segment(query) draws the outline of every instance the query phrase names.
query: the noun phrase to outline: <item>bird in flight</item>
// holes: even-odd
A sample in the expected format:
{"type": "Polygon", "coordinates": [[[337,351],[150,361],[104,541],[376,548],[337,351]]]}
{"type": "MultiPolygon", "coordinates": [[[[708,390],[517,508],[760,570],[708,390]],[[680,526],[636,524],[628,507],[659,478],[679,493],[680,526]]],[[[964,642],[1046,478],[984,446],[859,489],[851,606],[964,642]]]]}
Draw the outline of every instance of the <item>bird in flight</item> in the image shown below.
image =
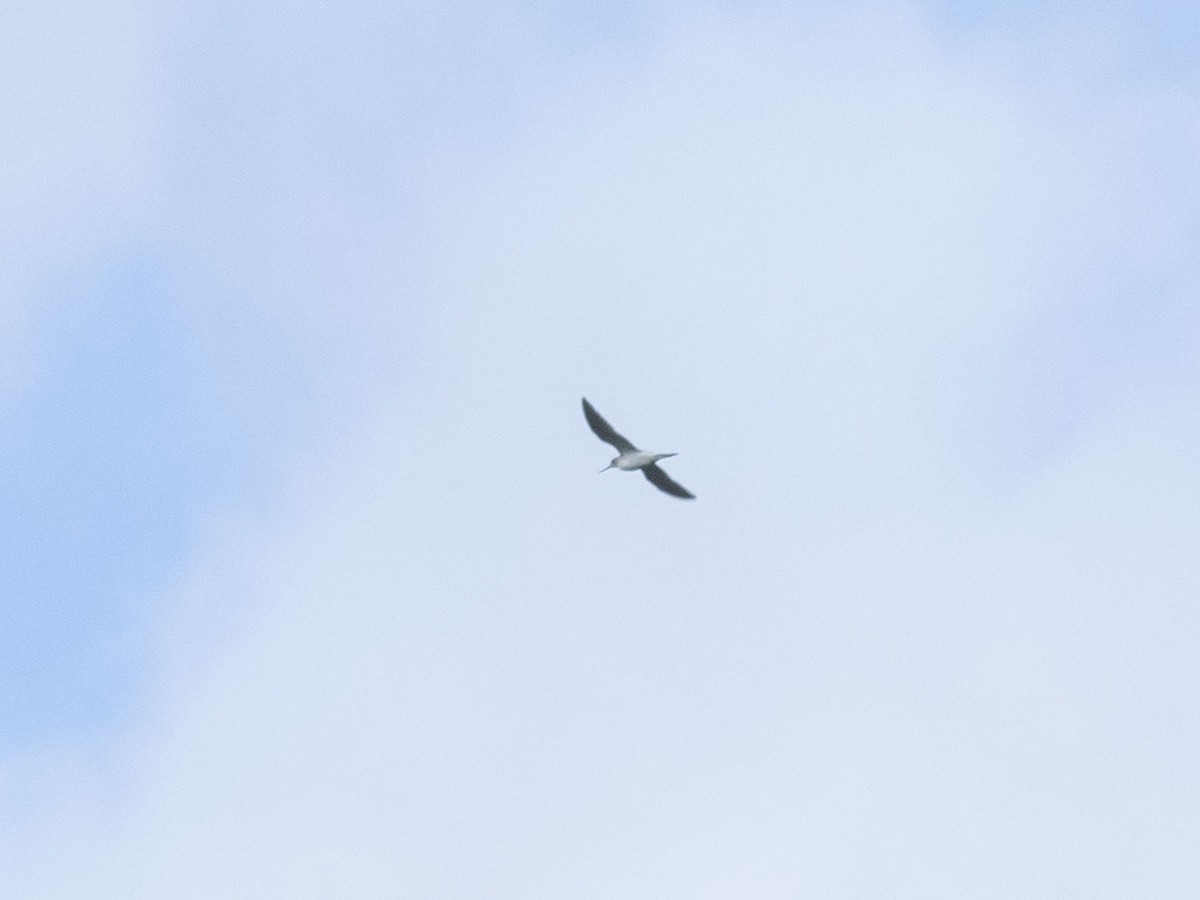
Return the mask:
{"type": "Polygon", "coordinates": [[[594,408],[584,397],[581,403],[585,417],[592,431],[603,441],[612,445],[620,454],[603,471],[613,468],[629,471],[640,469],[650,483],[666,493],[684,499],[695,499],[693,495],[669,477],[657,464],[659,460],[678,455],[674,453],[651,453],[639,449],[617,432],[612,427],[594,408]]]}

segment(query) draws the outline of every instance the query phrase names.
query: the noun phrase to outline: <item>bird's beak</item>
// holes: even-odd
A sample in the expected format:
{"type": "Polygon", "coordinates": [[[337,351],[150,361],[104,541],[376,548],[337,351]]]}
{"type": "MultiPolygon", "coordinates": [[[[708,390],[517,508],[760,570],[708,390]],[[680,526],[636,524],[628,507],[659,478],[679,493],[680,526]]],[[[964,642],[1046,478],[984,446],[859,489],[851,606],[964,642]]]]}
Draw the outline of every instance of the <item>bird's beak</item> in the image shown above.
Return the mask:
{"type": "Polygon", "coordinates": [[[610,462],[610,464],[600,471],[600,473],[604,473],[603,472],[613,468],[614,467],[610,462]]]}

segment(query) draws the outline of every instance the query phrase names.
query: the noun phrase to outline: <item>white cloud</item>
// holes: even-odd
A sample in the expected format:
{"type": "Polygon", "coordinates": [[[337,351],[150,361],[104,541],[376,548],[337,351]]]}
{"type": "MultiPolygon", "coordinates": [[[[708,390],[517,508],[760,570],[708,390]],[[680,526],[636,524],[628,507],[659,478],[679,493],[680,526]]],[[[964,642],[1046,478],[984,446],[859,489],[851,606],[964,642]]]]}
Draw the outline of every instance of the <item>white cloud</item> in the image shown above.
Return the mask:
{"type": "Polygon", "coordinates": [[[37,362],[36,351],[29,344],[31,320],[54,275],[61,278],[64,258],[72,267],[119,244],[145,225],[157,210],[161,159],[152,76],[154,15],[138,3],[106,4],[103,9],[51,2],[29,9],[14,8],[6,15],[0,62],[0,161],[6,184],[0,204],[0,244],[7,249],[1,269],[7,287],[0,305],[0,397],[19,390],[37,362]]]}
{"type": "Polygon", "coordinates": [[[1196,883],[1196,680],[1190,652],[1196,621],[1195,370],[1153,364],[1172,329],[1151,327],[1123,360],[1138,399],[1114,403],[1095,346],[1124,348],[1129,318],[1099,320],[1084,291],[1063,301],[1059,288],[1089,270],[1098,295],[1119,296],[1130,270],[1180,289],[1195,282],[1181,252],[1192,206],[1152,179],[1160,142],[1129,137],[1147,121],[1173,135],[1173,102],[1062,109],[1022,77],[948,56],[903,14],[797,23],[786,14],[681,16],[661,47],[632,71],[592,73],[533,95],[518,132],[493,155],[461,150],[432,175],[433,318],[422,381],[394,400],[381,390],[372,421],[300,468],[279,521],[232,524],[183,581],[182,596],[242,601],[249,612],[197,670],[186,622],[164,628],[169,688],[147,732],[131,737],[135,785],[126,801],[97,813],[109,834],[59,838],[75,862],[61,878],[33,870],[29,884],[87,896],[669,896],[1161,894],[1196,883]],[[592,474],[609,457],[580,421],[582,392],[635,440],[682,453],[669,468],[700,500],[676,504],[630,476],[592,474]],[[992,426],[959,411],[1076,373],[1095,411],[1064,445],[1040,405],[1017,397],[1017,424],[992,426]],[[974,437],[1046,448],[1017,490],[995,489],[974,437]],[[1019,335],[1052,320],[1039,380],[1006,370],[1025,361],[1019,335]]]}

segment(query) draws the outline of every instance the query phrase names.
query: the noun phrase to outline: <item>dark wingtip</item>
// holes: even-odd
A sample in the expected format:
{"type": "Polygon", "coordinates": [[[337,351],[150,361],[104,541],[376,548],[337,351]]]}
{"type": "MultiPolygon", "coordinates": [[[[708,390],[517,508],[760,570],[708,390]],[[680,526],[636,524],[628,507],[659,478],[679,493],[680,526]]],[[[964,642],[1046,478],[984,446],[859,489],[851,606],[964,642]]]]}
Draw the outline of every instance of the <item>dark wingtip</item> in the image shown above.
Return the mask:
{"type": "Polygon", "coordinates": [[[672,496],[682,499],[695,500],[695,496],[676,482],[671,479],[669,475],[655,463],[643,467],[642,471],[647,480],[660,490],[672,496]]]}

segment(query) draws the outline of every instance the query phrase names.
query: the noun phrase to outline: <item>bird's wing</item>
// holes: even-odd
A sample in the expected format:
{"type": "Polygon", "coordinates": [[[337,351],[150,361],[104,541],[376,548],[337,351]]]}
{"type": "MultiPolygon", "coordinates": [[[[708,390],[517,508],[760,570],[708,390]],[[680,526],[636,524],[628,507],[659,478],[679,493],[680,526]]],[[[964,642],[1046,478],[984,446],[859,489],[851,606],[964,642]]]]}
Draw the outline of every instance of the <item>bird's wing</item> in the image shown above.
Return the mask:
{"type": "Polygon", "coordinates": [[[657,464],[652,463],[642,468],[643,473],[648,481],[661,490],[673,496],[685,499],[694,499],[694,495],[670,478],[657,464]]]}
{"type": "Polygon", "coordinates": [[[588,423],[594,433],[603,441],[613,445],[621,454],[626,453],[637,449],[631,442],[615,431],[612,427],[592,406],[584,397],[582,403],[584,413],[588,423]]]}

